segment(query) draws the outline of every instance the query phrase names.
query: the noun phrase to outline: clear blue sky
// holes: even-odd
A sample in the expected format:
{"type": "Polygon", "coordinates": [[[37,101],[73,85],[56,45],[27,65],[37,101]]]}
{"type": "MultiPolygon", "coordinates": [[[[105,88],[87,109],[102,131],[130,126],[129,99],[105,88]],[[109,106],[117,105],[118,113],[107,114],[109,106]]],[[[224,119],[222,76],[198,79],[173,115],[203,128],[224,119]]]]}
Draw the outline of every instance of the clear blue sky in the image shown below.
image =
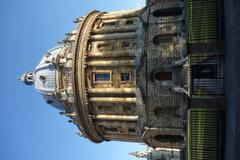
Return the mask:
{"type": "Polygon", "coordinates": [[[87,13],[93,9],[97,9],[103,11],[111,11],[123,9],[134,8],[139,5],[143,6],[144,0],[139,1],[135,0],[1,0],[0,11],[0,17],[1,21],[0,30],[1,36],[0,41],[1,61],[0,65],[1,71],[0,81],[1,89],[0,97],[1,101],[0,132],[0,160],[90,160],[132,160],[136,159],[127,154],[129,151],[142,150],[146,147],[137,144],[114,142],[106,142],[99,144],[93,144],[88,140],[74,135],[78,128],[68,123],[66,118],[58,114],[58,110],[51,107],[45,103],[40,95],[31,87],[21,84],[16,78],[24,72],[34,69],[45,52],[56,45],[56,42],[63,39],[65,33],[73,29],[73,25],[72,20],[87,13]]]}

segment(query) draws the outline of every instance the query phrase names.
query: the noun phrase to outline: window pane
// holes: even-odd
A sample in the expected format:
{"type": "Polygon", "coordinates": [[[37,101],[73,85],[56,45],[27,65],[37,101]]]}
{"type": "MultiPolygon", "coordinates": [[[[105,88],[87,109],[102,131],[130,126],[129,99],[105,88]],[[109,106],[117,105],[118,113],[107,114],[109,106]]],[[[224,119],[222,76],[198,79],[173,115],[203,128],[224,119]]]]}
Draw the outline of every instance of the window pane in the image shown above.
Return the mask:
{"type": "Polygon", "coordinates": [[[110,81],[110,73],[96,73],[95,76],[95,81],[110,81]]]}
{"type": "Polygon", "coordinates": [[[122,73],[122,78],[121,76],[122,81],[130,81],[130,73],[122,73]]]}
{"type": "Polygon", "coordinates": [[[130,42],[123,41],[122,44],[122,48],[130,48],[130,42]]]}
{"type": "Polygon", "coordinates": [[[211,64],[206,64],[208,65],[202,64],[203,65],[199,64],[201,65],[192,65],[192,76],[196,79],[213,79],[217,78],[218,69],[217,71],[217,65],[211,64]]]}

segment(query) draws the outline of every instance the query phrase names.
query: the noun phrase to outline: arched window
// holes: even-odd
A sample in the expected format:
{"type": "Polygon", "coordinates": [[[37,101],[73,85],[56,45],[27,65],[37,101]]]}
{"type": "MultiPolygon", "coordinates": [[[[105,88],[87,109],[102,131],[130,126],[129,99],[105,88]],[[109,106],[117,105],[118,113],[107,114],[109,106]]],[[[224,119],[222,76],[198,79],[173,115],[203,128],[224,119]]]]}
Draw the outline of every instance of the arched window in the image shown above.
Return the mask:
{"type": "Polygon", "coordinates": [[[167,34],[159,34],[155,36],[154,36],[153,40],[153,44],[156,45],[158,45],[166,43],[172,43],[173,42],[173,38],[177,36],[177,33],[171,33],[167,34]]]}
{"type": "Polygon", "coordinates": [[[172,72],[162,71],[157,71],[159,72],[155,72],[154,75],[154,79],[158,81],[171,81],[172,79],[172,72]]]}

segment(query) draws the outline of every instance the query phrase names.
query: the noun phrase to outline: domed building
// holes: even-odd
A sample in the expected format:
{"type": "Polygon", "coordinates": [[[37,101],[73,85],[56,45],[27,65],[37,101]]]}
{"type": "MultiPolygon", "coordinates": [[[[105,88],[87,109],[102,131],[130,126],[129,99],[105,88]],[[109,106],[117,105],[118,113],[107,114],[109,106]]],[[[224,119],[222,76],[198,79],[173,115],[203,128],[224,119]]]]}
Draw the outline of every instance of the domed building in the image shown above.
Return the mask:
{"type": "Polygon", "coordinates": [[[187,133],[193,128],[189,128],[188,121],[194,123],[194,115],[191,119],[191,108],[195,109],[202,105],[206,108],[210,105],[215,106],[220,102],[224,101],[224,91],[222,87],[223,83],[220,78],[223,73],[221,56],[222,52],[214,48],[215,40],[199,42],[191,37],[195,30],[190,32],[189,8],[192,3],[187,4],[181,0],[158,0],[150,2],[143,8],[138,10],[128,10],[108,13],[97,11],[92,11],[86,16],[75,19],[76,29],[66,34],[67,36],[60,45],[48,51],[33,72],[28,72],[22,75],[21,80],[28,85],[34,85],[36,89],[43,97],[46,102],[58,109],[65,115],[79,128],[81,135],[96,143],[104,141],[115,141],[144,142],[152,147],[185,149],[192,135],[187,133]],[[195,51],[199,51],[202,46],[206,46],[205,51],[209,54],[194,55],[195,51]],[[213,49],[214,55],[210,54],[213,49]]]}
{"type": "Polygon", "coordinates": [[[65,110],[64,106],[61,102],[57,97],[56,93],[59,92],[59,87],[58,78],[60,75],[60,73],[57,66],[55,65],[54,61],[62,54],[64,47],[65,46],[59,46],[57,47],[52,49],[47,52],[42,59],[35,69],[34,72],[28,72],[22,75],[19,79],[28,85],[34,85],[36,89],[43,97],[45,101],[58,109],[63,110],[65,110]]]}

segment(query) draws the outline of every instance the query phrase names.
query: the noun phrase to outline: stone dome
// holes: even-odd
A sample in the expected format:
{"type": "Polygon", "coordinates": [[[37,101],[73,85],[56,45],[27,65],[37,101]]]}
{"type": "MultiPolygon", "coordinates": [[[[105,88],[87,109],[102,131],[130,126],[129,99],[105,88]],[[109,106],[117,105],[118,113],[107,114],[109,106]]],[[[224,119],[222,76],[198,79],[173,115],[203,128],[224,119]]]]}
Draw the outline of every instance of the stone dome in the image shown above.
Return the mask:
{"type": "Polygon", "coordinates": [[[64,108],[60,101],[55,95],[58,89],[58,83],[57,78],[58,74],[55,63],[54,62],[61,53],[62,52],[64,47],[62,46],[58,46],[54,48],[49,50],[43,57],[33,72],[28,72],[23,74],[19,79],[20,80],[24,83],[28,85],[34,85],[35,89],[41,94],[46,102],[51,105],[58,109],[63,110],[64,110],[64,108]]]}

